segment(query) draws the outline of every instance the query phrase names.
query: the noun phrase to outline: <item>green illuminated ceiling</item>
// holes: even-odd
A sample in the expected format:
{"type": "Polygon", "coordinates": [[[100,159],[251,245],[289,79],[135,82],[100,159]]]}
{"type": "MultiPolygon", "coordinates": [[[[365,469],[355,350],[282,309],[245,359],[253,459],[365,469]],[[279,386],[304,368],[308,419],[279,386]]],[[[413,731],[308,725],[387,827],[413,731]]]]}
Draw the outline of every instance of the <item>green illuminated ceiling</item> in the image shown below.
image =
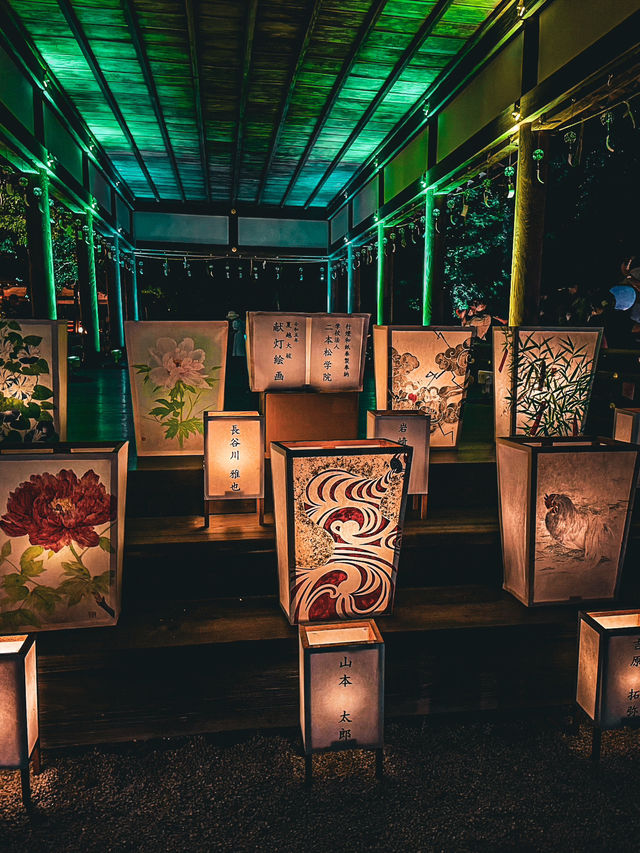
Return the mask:
{"type": "Polygon", "coordinates": [[[136,197],[194,201],[203,200],[325,207],[407,113],[497,5],[497,0],[226,0],[8,0],[11,8],[50,70],[136,197]],[[394,69],[398,78],[386,93],[380,92],[394,69]]]}

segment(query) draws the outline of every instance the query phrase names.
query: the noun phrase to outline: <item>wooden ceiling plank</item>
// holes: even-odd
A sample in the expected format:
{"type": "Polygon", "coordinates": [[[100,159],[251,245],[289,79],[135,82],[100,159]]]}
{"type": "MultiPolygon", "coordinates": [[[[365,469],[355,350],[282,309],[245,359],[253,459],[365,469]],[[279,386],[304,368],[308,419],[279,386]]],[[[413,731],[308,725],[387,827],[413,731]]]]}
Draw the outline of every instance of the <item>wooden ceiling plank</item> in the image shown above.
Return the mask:
{"type": "Polygon", "coordinates": [[[231,196],[232,205],[235,206],[238,194],[244,134],[245,115],[248,97],[249,81],[251,66],[251,60],[255,28],[258,0],[248,0],[245,27],[242,73],[240,87],[240,95],[237,119],[236,141],[233,158],[232,197],[231,196]]]}
{"type": "Polygon", "coordinates": [[[198,0],[184,0],[185,10],[187,21],[189,52],[194,94],[196,121],[198,132],[200,159],[206,198],[211,202],[211,184],[209,170],[207,143],[203,115],[203,106],[201,86],[201,72],[200,49],[197,29],[195,19],[195,11],[194,7],[198,0]]]}
{"type": "Polygon", "coordinates": [[[419,50],[424,41],[431,33],[450,6],[453,0],[438,0],[420,28],[395,65],[393,70],[375,96],[347,139],[338,152],[309,197],[304,205],[305,210],[309,207],[346,153],[358,137],[385,98],[419,50]]]}
{"type": "Polygon", "coordinates": [[[146,179],[155,199],[159,201],[159,194],[157,189],[125,119],[99,65],[78,18],[69,0],[58,0],[59,7],[77,43],[80,48],[91,71],[98,84],[103,95],[129,143],[139,166],[146,179]]]}

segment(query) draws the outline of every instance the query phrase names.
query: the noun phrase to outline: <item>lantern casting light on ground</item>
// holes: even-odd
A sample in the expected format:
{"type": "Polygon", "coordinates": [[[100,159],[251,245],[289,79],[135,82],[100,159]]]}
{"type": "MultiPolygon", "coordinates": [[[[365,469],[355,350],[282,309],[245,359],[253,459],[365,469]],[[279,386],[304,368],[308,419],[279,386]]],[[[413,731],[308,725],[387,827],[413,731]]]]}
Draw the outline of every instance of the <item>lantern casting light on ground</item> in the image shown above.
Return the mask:
{"type": "Polygon", "coordinates": [[[21,770],[22,794],[25,805],[30,805],[30,788],[29,763],[33,755],[35,771],[39,771],[39,737],[36,652],[35,637],[27,635],[0,635],[0,768],[21,770]]]}
{"type": "Polygon", "coordinates": [[[204,458],[205,484],[205,500],[222,499],[255,499],[262,498],[264,494],[264,418],[257,412],[204,412],[205,453],[204,458]]]}

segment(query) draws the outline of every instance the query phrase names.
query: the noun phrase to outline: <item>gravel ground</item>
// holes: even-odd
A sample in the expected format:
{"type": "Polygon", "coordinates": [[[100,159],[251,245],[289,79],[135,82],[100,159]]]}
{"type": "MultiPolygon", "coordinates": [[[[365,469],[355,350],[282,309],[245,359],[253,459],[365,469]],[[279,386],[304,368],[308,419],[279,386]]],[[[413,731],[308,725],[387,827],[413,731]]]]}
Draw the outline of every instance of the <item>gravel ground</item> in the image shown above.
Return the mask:
{"type": "Polygon", "coordinates": [[[636,850],[640,849],[639,734],[628,730],[604,733],[601,765],[596,769],[589,760],[590,728],[585,724],[573,733],[559,714],[538,714],[527,717],[411,720],[386,725],[385,781],[375,781],[373,753],[353,752],[314,757],[314,788],[303,788],[304,765],[297,732],[259,732],[187,738],[78,750],[45,751],[42,775],[32,779],[35,810],[30,817],[21,807],[18,772],[0,771],[0,851],[28,851],[141,851],[331,851],[563,851],[636,850]]]}

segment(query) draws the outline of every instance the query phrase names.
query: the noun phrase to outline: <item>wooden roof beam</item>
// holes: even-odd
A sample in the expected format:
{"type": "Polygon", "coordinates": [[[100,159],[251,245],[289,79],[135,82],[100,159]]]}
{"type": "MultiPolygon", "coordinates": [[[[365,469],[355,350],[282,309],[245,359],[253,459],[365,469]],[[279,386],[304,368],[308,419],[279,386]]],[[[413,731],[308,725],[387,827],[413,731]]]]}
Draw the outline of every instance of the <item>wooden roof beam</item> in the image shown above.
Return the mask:
{"type": "Polygon", "coordinates": [[[208,154],[203,112],[201,85],[201,78],[200,51],[198,35],[198,30],[195,23],[195,12],[194,7],[198,0],[184,0],[188,31],[189,51],[194,92],[194,99],[199,142],[199,147],[201,166],[206,197],[209,202],[211,201],[211,188],[208,164],[208,154]]]}
{"type": "Polygon", "coordinates": [[[417,53],[426,39],[447,11],[453,0],[437,0],[435,5],[411,41],[394,67],[392,71],[367,108],[351,133],[329,166],[305,203],[305,209],[309,207],[339,163],[360,134],[373,115],[417,53]]]}
{"type": "Polygon", "coordinates": [[[279,115],[270,146],[269,151],[262,174],[256,202],[261,203],[269,173],[271,169],[287,117],[297,79],[305,58],[320,10],[322,0],[313,0],[304,34],[294,62],[292,64],[279,111],[279,115]]]}
{"type": "Polygon", "coordinates": [[[307,161],[345,84],[360,51],[375,27],[387,0],[375,0],[368,12],[358,32],[355,40],[339,72],[333,87],[319,117],[279,205],[284,205],[307,161]]]}
{"type": "Polygon", "coordinates": [[[236,138],[233,161],[232,176],[232,191],[231,198],[233,207],[236,203],[239,189],[240,171],[244,133],[244,122],[248,97],[249,80],[258,0],[248,0],[245,28],[245,34],[243,55],[242,76],[240,86],[240,96],[238,110],[236,138]]]}
{"type": "Polygon", "coordinates": [[[88,65],[95,78],[102,93],[131,147],[136,160],[149,185],[155,199],[159,201],[159,194],[144,160],[125,119],[100,67],[77,16],[69,0],[58,0],[59,7],[88,65]]]}
{"type": "Polygon", "coordinates": [[[166,151],[182,201],[186,200],[185,194],[176,159],[170,139],[151,68],[143,41],[138,18],[131,0],[122,0],[122,7],[129,31],[147,88],[166,151]]]}

